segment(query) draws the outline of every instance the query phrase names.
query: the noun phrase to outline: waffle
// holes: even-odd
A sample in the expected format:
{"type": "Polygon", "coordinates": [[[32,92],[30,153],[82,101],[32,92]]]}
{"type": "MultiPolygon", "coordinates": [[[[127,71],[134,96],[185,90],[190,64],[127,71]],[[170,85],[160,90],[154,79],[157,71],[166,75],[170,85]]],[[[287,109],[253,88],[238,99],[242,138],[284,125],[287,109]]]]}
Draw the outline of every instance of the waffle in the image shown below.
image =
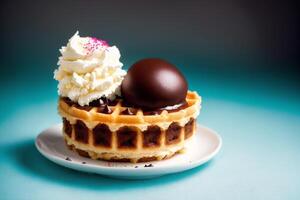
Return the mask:
{"type": "Polygon", "coordinates": [[[190,138],[196,132],[196,119],[200,111],[201,97],[195,92],[188,91],[185,105],[173,110],[162,110],[154,112],[144,111],[137,108],[130,107],[120,99],[108,103],[100,106],[81,106],[65,98],[60,98],[58,108],[60,114],[63,120],[63,132],[65,141],[69,148],[84,156],[94,159],[98,159],[114,161],[139,162],[167,159],[184,150],[185,141],[190,138]]]}

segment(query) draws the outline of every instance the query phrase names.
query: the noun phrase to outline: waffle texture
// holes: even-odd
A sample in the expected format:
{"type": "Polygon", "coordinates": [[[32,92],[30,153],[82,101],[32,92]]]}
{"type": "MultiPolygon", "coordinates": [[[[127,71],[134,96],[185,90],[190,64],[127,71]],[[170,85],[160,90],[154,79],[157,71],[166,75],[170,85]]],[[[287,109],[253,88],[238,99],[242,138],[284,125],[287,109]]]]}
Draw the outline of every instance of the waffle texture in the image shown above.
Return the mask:
{"type": "Polygon", "coordinates": [[[88,106],[83,107],[71,102],[66,101],[64,98],[60,98],[58,108],[59,112],[63,119],[63,130],[65,141],[69,147],[83,156],[89,157],[93,159],[100,159],[116,161],[143,162],[153,160],[160,160],[168,158],[179,152],[183,151],[186,140],[190,138],[196,131],[196,119],[200,111],[201,99],[196,92],[188,91],[186,98],[186,106],[171,111],[163,110],[155,113],[143,111],[143,110],[126,106],[120,99],[111,103],[104,107],[88,106]]]}

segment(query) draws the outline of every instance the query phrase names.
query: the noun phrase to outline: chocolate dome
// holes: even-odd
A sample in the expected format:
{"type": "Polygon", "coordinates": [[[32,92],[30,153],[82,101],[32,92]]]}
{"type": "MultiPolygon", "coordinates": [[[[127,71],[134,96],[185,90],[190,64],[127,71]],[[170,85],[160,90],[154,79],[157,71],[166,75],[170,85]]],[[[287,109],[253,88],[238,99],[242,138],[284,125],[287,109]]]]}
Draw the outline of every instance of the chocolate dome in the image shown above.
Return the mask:
{"type": "Polygon", "coordinates": [[[161,59],[155,58],[148,58],[139,61],[132,65],[129,69],[122,83],[121,88],[122,95],[125,101],[130,104],[136,107],[140,107],[144,109],[156,109],[174,105],[179,104],[185,102],[186,95],[188,89],[187,82],[182,74],[175,66],[168,62],[161,59]]]}

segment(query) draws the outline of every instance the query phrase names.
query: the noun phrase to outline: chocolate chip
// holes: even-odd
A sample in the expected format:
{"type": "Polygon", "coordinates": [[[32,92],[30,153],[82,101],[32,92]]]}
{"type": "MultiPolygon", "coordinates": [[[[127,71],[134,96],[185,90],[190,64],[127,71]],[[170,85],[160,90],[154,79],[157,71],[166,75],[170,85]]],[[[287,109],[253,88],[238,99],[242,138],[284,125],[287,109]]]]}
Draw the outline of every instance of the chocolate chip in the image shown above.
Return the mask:
{"type": "Polygon", "coordinates": [[[136,168],[138,168],[138,166],[133,167],[136,168]]]}
{"type": "Polygon", "coordinates": [[[128,108],[121,112],[122,115],[135,115],[137,112],[137,110],[132,108],[128,108]]]}
{"type": "Polygon", "coordinates": [[[106,103],[110,106],[116,106],[120,99],[121,98],[116,98],[116,99],[112,101],[113,100],[108,100],[108,103],[106,103]]]}
{"type": "Polygon", "coordinates": [[[69,161],[73,161],[68,157],[66,157],[65,160],[69,161]]]}
{"type": "Polygon", "coordinates": [[[151,164],[147,164],[149,165],[145,164],[144,167],[153,167],[153,165],[151,164]]]}
{"type": "Polygon", "coordinates": [[[86,162],[82,162],[82,164],[86,164],[86,162]]]}
{"type": "Polygon", "coordinates": [[[103,105],[99,107],[98,110],[99,113],[110,114],[112,113],[112,111],[107,105],[103,105]]]}
{"type": "Polygon", "coordinates": [[[89,106],[95,107],[99,107],[101,105],[101,101],[98,99],[96,100],[95,100],[89,103],[89,106]]]}
{"type": "Polygon", "coordinates": [[[99,105],[101,105],[105,104],[104,100],[103,99],[99,99],[99,105]]]}
{"type": "Polygon", "coordinates": [[[108,104],[108,99],[105,97],[101,97],[99,100],[101,105],[106,104],[108,104]]]}

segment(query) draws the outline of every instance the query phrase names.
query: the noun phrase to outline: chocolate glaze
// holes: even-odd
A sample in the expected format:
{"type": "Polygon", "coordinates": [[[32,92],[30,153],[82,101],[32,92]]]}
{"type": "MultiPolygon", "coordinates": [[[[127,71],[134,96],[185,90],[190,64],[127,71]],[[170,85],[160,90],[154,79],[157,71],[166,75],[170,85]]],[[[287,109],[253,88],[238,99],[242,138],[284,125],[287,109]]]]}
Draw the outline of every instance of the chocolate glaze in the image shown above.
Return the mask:
{"type": "Polygon", "coordinates": [[[118,148],[136,148],[137,144],[137,132],[133,129],[129,127],[125,126],[121,128],[117,131],[117,138],[118,148]]]}
{"type": "Polygon", "coordinates": [[[77,120],[76,124],[74,125],[75,139],[76,140],[83,143],[88,143],[88,129],[84,122],[80,120],[77,120]]]}
{"type": "Polygon", "coordinates": [[[185,101],[186,94],[188,89],[187,82],[184,77],[178,69],[173,65],[161,59],[155,58],[147,58],[139,61],[132,65],[124,79],[122,83],[121,88],[122,95],[126,102],[136,107],[140,107],[144,109],[151,110],[179,104],[185,101]]]}
{"type": "Polygon", "coordinates": [[[160,115],[161,114],[163,110],[148,110],[150,111],[145,110],[147,111],[143,110],[143,114],[146,115],[160,115]]]}
{"type": "Polygon", "coordinates": [[[186,101],[182,102],[182,103],[171,106],[164,107],[162,108],[149,110],[145,109],[143,109],[143,114],[146,115],[157,115],[162,114],[160,113],[164,110],[167,110],[169,113],[176,112],[183,109],[188,107],[188,103],[186,101]]]}
{"type": "Polygon", "coordinates": [[[191,135],[192,137],[194,127],[195,125],[195,120],[192,118],[191,118],[188,123],[184,126],[185,138],[186,139],[190,137],[191,135]]]}
{"type": "Polygon", "coordinates": [[[61,98],[67,105],[71,106],[75,104],[77,103],[75,103],[70,99],[67,97],[61,97],[61,98]]]}
{"type": "Polygon", "coordinates": [[[94,145],[96,146],[100,145],[99,146],[111,147],[111,145],[112,133],[107,125],[103,124],[98,124],[93,130],[94,145]]]}
{"type": "Polygon", "coordinates": [[[65,133],[70,137],[71,137],[72,133],[72,126],[69,121],[65,118],[63,118],[63,128],[65,133]]]}
{"type": "Polygon", "coordinates": [[[121,112],[122,115],[136,115],[137,111],[137,109],[132,108],[128,108],[121,112]]]}
{"type": "MultiPolygon", "coordinates": [[[[78,104],[72,101],[68,98],[62,98],[62,100],[70,106],[75,106],[76,108],[88,111],[92,109],[93,107],[97,107],[97,112],[105,114],[110,114],[114,111],[108,106],[115,106],[118,102],[118,101],[122,100],[121,106],[127,107],[129,107],[120,113],[123,115],[134,115],[136,114],[139,107],[135,107],[135,106],[125,101],[119,97],[116,100],[112,101],[106,99],[102,97],[101,99],[93,101],[87,106],[81,106],[78,104]]],[[[141,108],[142,110],[144,115],[160,115],[163,110],[167,110],[169,113],[174,112],[176,112],[187,107],[188,107],[188,105],[186,101],[181,102],[181,103],[170,106],[154,109],[141,108]]]]}
{"type": "Polygon", "coordinates": [[[161,130],[159,126],[149,126],[146,131],[143,131],[143,147],[146,147],[159,146],[160,144],[161,130]]]}
{"type": "Polygon", "coordinates": [[[181,127],[177,122],[173,122],[168,128],[166,131],[166,144],[173,144],[171,143],[175,142],[180,139],[181,127]]]}

